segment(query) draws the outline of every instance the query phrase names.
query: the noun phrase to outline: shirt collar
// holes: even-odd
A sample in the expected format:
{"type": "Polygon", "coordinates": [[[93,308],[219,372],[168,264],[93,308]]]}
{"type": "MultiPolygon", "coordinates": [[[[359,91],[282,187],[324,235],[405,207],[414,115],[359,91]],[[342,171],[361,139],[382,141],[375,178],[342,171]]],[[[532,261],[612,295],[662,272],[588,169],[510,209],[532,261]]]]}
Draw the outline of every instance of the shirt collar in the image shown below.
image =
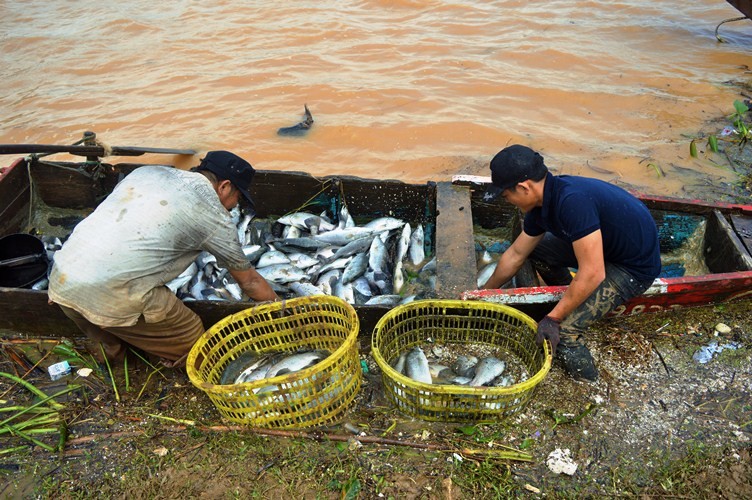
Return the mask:
{"type": "Polygon", "coordinates": [[[542,217],[547,219],[550,215],[551,208],[553,205],[554,185],[558,180],[549,172],[548,172],[545,179],[543,197],[543,203],[541,209],[541,213],[542,217]]]}

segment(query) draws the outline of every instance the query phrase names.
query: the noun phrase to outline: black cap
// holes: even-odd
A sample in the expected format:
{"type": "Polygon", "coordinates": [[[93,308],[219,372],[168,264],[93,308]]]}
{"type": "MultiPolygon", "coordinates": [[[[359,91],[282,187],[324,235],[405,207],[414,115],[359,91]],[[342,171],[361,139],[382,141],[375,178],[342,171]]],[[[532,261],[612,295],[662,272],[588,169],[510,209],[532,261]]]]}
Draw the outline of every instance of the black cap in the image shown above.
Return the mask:
{"type": "Polygon", "coordinates": [[[214,173],[219,178],[223,180],[229,180],[240,192],[253,209],[255,205],[248,190],[254,177],[255,171],[251,164],[237,155],[227,151],[211,151],[206,154],[195,171],[200,171],[205,170],[214,173]]]}
{"type": "Polygon", "coordinates": [[[541,155],[528,147],[520,145],[512,145],[500,151],[490,162],[492,185],[488,187],[484,195],[484,201],[491,201],[495,199],[506,189],[511,188],[528,179],[539,180],[543,179],[548,170],[541,155]]]}

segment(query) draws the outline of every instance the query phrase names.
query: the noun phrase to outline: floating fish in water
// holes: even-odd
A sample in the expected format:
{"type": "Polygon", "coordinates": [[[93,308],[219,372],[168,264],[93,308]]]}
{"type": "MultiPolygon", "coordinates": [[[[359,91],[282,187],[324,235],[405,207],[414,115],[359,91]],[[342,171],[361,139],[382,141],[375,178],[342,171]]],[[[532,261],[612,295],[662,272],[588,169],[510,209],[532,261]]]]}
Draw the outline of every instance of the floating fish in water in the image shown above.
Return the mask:
{"type": "Polygon", "coordinates": [[[306,134],[311,127],[314,122],[312,115],[306,105],[304,105],[304,119],[300,122],[293,126],[280,128],[278,129],[277,134],[281,136],[302,136],[306,134]]]}

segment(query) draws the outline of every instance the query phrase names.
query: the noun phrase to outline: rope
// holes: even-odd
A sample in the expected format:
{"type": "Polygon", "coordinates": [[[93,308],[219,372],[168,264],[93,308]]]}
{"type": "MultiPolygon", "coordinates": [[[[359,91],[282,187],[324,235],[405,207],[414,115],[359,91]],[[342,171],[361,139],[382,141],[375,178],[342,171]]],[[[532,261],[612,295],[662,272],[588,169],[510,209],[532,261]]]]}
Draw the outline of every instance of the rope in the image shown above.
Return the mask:
{"type": "Polygon", "coordinates": [[[718,34],[718,33],[720,26],[724,24],[729,22],[733,22],[742,20],[749,19],[746,15],[741,17],[727,19],[718,24],[715,29],[715,36],[717,40],[721,43],[726,43],[718,34]]]}

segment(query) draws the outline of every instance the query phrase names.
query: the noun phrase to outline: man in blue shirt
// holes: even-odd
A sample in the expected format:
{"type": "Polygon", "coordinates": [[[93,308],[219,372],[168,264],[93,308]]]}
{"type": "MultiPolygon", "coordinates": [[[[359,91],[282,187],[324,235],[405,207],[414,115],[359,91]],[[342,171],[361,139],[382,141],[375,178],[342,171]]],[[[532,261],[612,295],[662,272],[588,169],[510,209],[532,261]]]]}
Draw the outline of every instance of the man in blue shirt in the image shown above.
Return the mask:
{"type": "Polygon", "coordinates": [[[661,267],[658,235],[654,220],[645,205],[622,189],[599,180],[573,176],[554,176],[548,170],[540,154],[525,146],[514,145],[501,150],[490,162],[493,186],[486,192],[486,200],[492,200],[499,195],[525,213],[523,229],[512,245],[501,257],[493,274],[483,287],[487,289],[497,288],[513,277],[528,257],[547,285],[568,285],[562,298],[553,309],[538,325],[537,343],[550,340],[554,354],[571,376],[593,381],[597,379],[598,373],[591,354],[581,338],[591,324],[625,301],[644,292],[658,275],[661,267]],[[577,269],[573,278],[569,268],[577,269]]]}

